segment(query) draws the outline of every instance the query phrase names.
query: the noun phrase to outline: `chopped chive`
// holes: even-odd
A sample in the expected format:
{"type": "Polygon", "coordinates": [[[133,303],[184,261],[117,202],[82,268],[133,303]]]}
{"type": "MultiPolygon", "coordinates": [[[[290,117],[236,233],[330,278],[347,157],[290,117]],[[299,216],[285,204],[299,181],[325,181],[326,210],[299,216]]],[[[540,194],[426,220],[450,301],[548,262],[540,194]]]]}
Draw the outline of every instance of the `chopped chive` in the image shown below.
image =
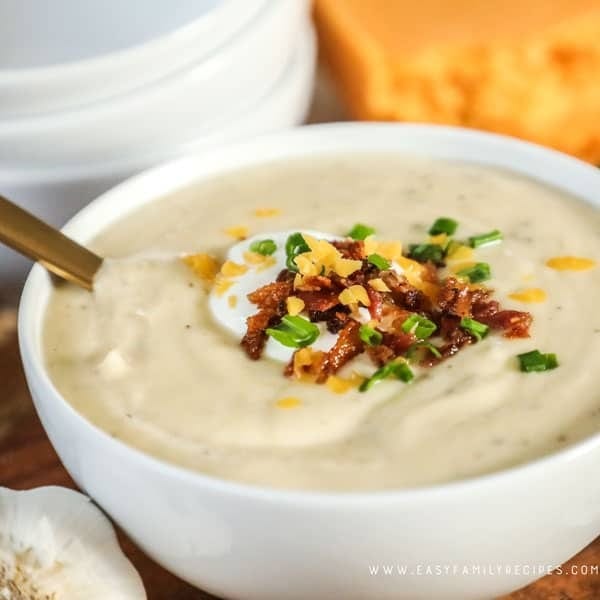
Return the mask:
{"type": "Polygon", "coordinates": [[[460,326],[474,337],[480,342],[489,332],[489,327],[486,325],[474,319],[466,317],[463,317],[460,322],[460,326]]]}
{"type": "Polygon", "coordinates": [[[459,271],[456,274],[461,277],[467,277],[471,283],[479,283],[491,279],[491,270],[489,264],[485,263],[477,263],[477,264],[459,271]]]}
{"type": "Polygon", "coordinates": [[[458,226],[458,222],[453,219],[445,217],[439,217],[433,224],[430,228],[428,233],[431,235],[445,234],[451,237],[455,232],[458,226]]]}
{"type": "Polygon", "coordinates": [[[520,370],[524,372],[541,372],[557,368],[559,365],[556,354],[552,353],[542,354],[538,349],[518,355],[517,357],[520,364],[520,370]]]}
{"type": "Polygon", "coordinates": [[[355,240],[365,240],[369,236],[375,234],[375,229],[369,226],[362,224],[358,223],[347,233],[346,237],[349,237],[355,240]]]}
{"type": "Polygon", "coordinates": [[[373,375],[367,379],[360,385],[359,390],[361,392],[365,392],[372,388],[377,383],[391,376],[393,376],[405,383],[409,383],[414,378],[414,374],[408,365],[404,362],[392,362],[394,361],[388,363],[373,373],[373,375]]]}
{"type": "Polygon", "coordinates": [[[383,335],[378,331],[366,325],[361,325],[359,332],[359,336],[362,341],[369,346],[375,346],[380,345],[383,339],[383,335]]]}
{"type": "Polygon", "coordinates": [[[503,237],[502,233],[498,230],[493,230],[493,231],[475,236],[469,237],[469,243],[471,247],[476,248],[482,247],[498,243],[502,241],[503,237]]]}
{"type": "Polygon", "coordinates": [[[413,314],[405,320],[401,327],[405,333],[413,333],[418,339],[422,340],[429,337],[437,330],[437,326],[430,320],[417,314],[413,314]]]}
{"type": "Polygon", "coordinates": [[[382,256],[378,254],[374,253],[375,254],[370,254],[367,258],[368,262],[376,267],[381,270],[386,270],[390,269],[391,265],[390,261],[389,261],[382,256]]]}
{"type": "Polygon", "coordinates": [[[265,256],[269,256],[273,254],[277,250],[277,246],[275,242],[271,239],[255,240],[250,246],[251,251],[265,256]]]}
{"type": "Polygon", "coordinates": [[[411,345],[408,349],[406,353],[406,358],[412,361],[416,354],[420,349],[424,349],[430,352],[433,356],[437,358],[441,358],[442,356],[438,348],[432,343],[423,341],[419,341],[411,345]]]}
{"type": "Polygon", "coordinates": [[[444,250],[442,246],[437,244],[411,244],[409,247],[409,257],[417,261],[422,263],[430,261],[435,264],[439,264],[443,263],[444,254],[444,250]]]}
{"type": "Polygon", "coordinates": [[[294,259],[300,254],[310,251],[310,248],[299,231],[290,235],[287,239],[285,248],[287,257],[286,262],[286,266],[290,271],[297,272],[298,269],[294,259]]]}
{"type": "Polygon", "coordinates": [[[298,348],[307,346],[313,343],[319,337],[320,331],[319,327],[313,323],[302,317],[285,315],[280,324],[275,327],[267,329],[266,333],[284,346],[298,348]]]}

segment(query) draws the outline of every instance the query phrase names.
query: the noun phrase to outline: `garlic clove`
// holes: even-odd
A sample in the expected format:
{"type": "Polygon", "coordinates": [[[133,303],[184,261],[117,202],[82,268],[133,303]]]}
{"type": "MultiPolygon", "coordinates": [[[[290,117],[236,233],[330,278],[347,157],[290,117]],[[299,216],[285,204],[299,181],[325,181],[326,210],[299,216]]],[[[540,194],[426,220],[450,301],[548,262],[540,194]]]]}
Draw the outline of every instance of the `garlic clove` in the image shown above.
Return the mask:
{"type": "Polygon", "coordinates": [[[56,487],[44,487],[22,492],[0,487],[0,599],[55,600],[144,600],[146,595],[140,576],[121,550],[111,523],[88,497],[66,488],[56,487]]]}

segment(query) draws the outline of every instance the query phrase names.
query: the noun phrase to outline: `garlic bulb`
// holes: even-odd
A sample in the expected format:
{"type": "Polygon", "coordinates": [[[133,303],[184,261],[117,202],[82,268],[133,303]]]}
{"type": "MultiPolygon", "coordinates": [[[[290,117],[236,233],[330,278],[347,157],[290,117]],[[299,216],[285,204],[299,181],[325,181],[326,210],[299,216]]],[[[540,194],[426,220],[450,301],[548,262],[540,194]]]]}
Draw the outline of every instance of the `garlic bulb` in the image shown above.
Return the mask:
{"type": "Polygon", "coordinates": [[[140,576],[120,549],[112,524],[91,501],[88,497],[69,489],[58,487],[44,487],[22,492],[0,487],[0,600],[127,600],[144,600],[146,596],[140,576]]]}

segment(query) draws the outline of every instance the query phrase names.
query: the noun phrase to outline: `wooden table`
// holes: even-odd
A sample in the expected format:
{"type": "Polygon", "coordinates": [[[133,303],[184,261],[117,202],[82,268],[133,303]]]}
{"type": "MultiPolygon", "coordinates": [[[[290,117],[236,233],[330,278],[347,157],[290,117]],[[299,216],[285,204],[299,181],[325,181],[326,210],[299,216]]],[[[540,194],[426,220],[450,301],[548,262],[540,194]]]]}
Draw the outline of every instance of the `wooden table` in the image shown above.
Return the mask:
{"type": "MultiPolygon", "coordinates": [[[[14,310],[0,310],[0,485],[18,489],[25,489],[45,485],[58,485],[76,487],[60,462],[43,430],[35,412],[25,384],[18,353],[14,310]]],[[[146,557],[124,534],[119,533],[122,546],[142,576],[150,600],[209,600],[214,597],[195,589],[173,576],[146,557]]],[[[600,575],[577,576],[565,574],[548,576],[523,590],[513,594],[503,600],[600,600],[600,575]]],[[[600,537],[594,543],[565,566],[564,573],[568,572],[572,565],[600,565],[600,537]]]]}

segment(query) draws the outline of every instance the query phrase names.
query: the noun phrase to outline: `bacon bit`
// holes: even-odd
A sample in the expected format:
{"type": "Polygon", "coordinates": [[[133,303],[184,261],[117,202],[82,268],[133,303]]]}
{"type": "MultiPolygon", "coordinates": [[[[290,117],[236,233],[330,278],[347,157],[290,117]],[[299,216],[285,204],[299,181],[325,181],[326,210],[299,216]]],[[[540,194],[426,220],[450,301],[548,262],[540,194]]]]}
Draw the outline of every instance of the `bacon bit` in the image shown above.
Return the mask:
{"type": "Polygon", "coordinates": [[[221,274],[226,277],[238,277],[246,273],[248,269],[247,266],[243,265],[230,261],[226,261],[221,268],[221,274]]]}
{"type": "Polygon", "coordinates": [[[302,405],[302,401],[295,397],[285,397],[280,399],[276,402],[275,406],[280,409],[292,409],[300,407],[302,405]]]}
{"type": "Polygon", "coordinates": [[[537,288],[529,288],[523,290],[519,292],[511,293],[508,297],[514,300],[525,303],[539,303],[544,302],[547,298],[547,294],[543,289],[537,288]]]}
{"type": "Polygon", "coordinates": [[[376,278],[369,281],[368,284],[373,290],[381,292],[390,292],[391,290],[381,278],[376,278]]]}
{"type": "Polygon", "coordinates": [[[392,360],[395,356],[394,350],[385,345],[381,344],[377,346],[369,346],[366,348],[366,352],[369,357],[377,367],[380,367],[392,360]]]}
{"type": "Polygon", "coordinates": [[[477,319],[494,329],[500,329],[504,330],[503,335],[508,338],[529,338],[529,328],[533,320],[530,313],[512,310],[502,310],[484,319],[477,319]]]}
{"type": "Polygon", "coordinates": [[[335,307],[340,303],[337,292],[332,290],[321,290],[317,291],[301,291],[297,292],[297,296],[303,301],[307,311],[310,313],[317,312],[321,313],[326,312],[335,307]]]}
{"type": "Polygon", "coordinates": [[[413,286],[404,277],[400,278],[395,272],[391,271],[382,272],[382,277],[386,284],[390,289],[395,303],[399,306],[415,312],[429,312],[432,307],[432,303],[428,296],[420,290],[413,286]]]}
{"type": "MultiPolygon", "coordinates": [[[[450,277],[444,283],[440,290],[438,300],[438,304],[442,312],[462,317],[466,317],[471,316],[471,309],[474,301],[478,294],[477,290],[471,290],[468,285],[454,278],[450,277]]],[[[488,292],[482,292],[487,297],[488,292]]]]}
{"type": "Polygon", "coordinates": [[[547,266],[553,269],[561,271],[583,271],[593,269],[596,265],[596,261],[592,259],[572,256],[563,256],[561,257],[556,257],[548,259],[546,263],[547,266]]]}
{"type": "Polygon", "coordinates": [[[342,378],[335,375],[330,375],[326,381],[326,385],[331,392],[338,394],[343,394],[349,391],[350,389],[359,387],[365,378],[354,372],[350,378],[342,378]]]}
{"type": "Polygon", "coordinates": [[[261,357],[267,338],[266,329],[279,323],[286,310],[285,301],[292,291],[292,283],[288,281],[276,281],[260,288],[247,296],[250,302],[259,306],[259,312],[251,316],[246,320],[247,330],[240,344],[252,360],[257,360],[261,357]]]}
{"type": "Polygon", "coordinates": [[[224,233],[233,238],[239,240],[243,240],[247,238],[249,234],[249,229],[247,226],[237,225],[239,226],[234,226],[224,229],[224,233]]]}
{"type": "Polygon", "coordinates": [[[331,289],[333,285],[331,278],[319,275],[315,276],[302,277],[300,282],[298,278],[297,274],[294,283],[294,288],[303,291],[319,291],[325,289],[331,289]]]}
{"type": "Polygon", "coordinates": [[[215,293],[219,296],[224,295],[231,287],[234,283],[234,281],[230,279],[224,277],[219,274],[215,279],[214,288],[215,293]]]}
{"type": "Polygon", "coordinates": [[[347,306],[362,303],[365,307],[370,307],[370,299],[367,291],[362,285],[354,285],[343,290],[338,297],[340,303],[347,306]]]}
{"type": "Polygon", "coordinates": [[[372,319],[377,321],[382,318],[382,313],[384,302],[384,298],[383,294],[375,290],[371,287],[367,287],[367,292],[369,296],[370,303],[369,307],[369,311],[372,319]]]}
{"type": "Polygon", "coordinates": [[[273,309],[277,308],[285,301],[292,291],[292,286],[290,282],[286,281],[275,281],[277,282],[270,283],[254,291],[247,296],[250,302],[257,305],[260,309],[273,309]]]}
{"type": "Polygon", "coordinates": [[[183,256],[181,260],[200,278],[206,282],[213,282],[219,269],[217,259],[206,253],[198,253],[196,254],[183,256]]]}
{"type": "Polygon", "coordinates": [[[233,309],[234,308],[237,306],[238,300],[237,296],[235,295],[230,295],[228,298],[228,303],[229,307],[233,309]]]}
{"type": "Polygon", "coordinates": [[[317,379],[317,383],[323,383],[327,380],[328,376],[336,374],[345,364],[360,354],[364,351],[364,345],[359,336],[360,323],[352,319],[349,319],[342,330],[341,330],[334,346],[326,354],[317,379]]]}
{"type": "Polygon", "coordinates": [[[347,240],[339,241],[333,241],[332,245],[340,252],[342,257],[346,259],[362,261],[367,256],[365,248],[366,244],[361,240],[347,240]]]}
{"type": "Polygon", "coordinates": [[[255,216],[261,218],[266,218],[278,216],[281,214],[281,210],[278,208],[257,208],[254,212],[255,216]]]}
{"type": "Polygon", "coordinates": [[[286,301],[287,311],[289,315],[295,316],[301,313],[305,306],[305,302],[300,298],[293,296],[289,296],[286,301]]]}

